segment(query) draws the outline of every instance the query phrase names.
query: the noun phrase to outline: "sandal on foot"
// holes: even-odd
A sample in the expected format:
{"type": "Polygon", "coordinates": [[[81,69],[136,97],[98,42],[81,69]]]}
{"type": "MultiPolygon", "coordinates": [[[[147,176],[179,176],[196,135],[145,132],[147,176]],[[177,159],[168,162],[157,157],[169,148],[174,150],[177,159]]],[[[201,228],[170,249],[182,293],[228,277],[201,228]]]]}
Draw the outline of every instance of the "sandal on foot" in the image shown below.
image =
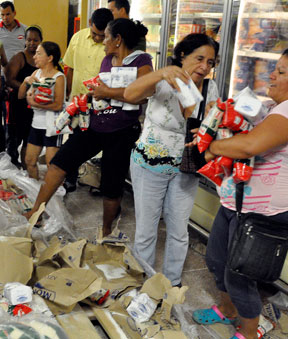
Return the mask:
{"type": "Polygon", "coordinates": [[[214,305],[209,309],[200,309],[193,312],[192,316],[195,321],[199,324],[208,325],[218,323],[226,324],[228,325],[233,324],[233,322],[234,318],[230,319],[231,318],[226,318],[220,311],[216,305],[214,305]]]}
{"type": "Polygon", "coordinates": [[[241,334],[242,333],[236,332],[233,337],[229,338],[232,339],[247,339],[241,334]]]}

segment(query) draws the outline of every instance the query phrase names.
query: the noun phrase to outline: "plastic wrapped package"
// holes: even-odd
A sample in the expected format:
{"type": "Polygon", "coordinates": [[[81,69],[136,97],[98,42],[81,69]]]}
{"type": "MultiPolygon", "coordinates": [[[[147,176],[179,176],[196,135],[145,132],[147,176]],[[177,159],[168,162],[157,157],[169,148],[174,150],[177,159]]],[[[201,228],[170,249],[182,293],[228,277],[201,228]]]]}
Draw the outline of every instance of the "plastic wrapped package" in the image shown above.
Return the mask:
{"type": "Polygon", "coordinates": [[[280,291],[273,295],[273,296],[268,298],[268,301],[272,303],[274,305],[278,307],[279,309],[284,310],[288,310],[288,296],[282,292],[280,291]]]}
{"type": "Polygon", "coordinates": [[[0,338],[7,338],[11,339],[15,338],[32,339],[36,338],[41,339],[69,339],[60,326],[42,298],[36,295],[33,295],[33,300],[28,305],[33,311],[19,317],[8,312],[8,304],[5,298],[0,299],[0,338]],[[23,334],[24,331],[25,337],[23,334]]]}
{"type": "Polygon", "coordinates": [[[26,233],[29,226],[27,219],[23,216],[12,211],[8,204],[4,201],[0,199],[0,235],[11,236],[15,236],[24,237],[26,233]]]}
{"type": "MultiPolygon", "coordinates": [[[[198,325],[191,325],[186,319],[187,309],[188,307],[190,312],[192,308],[188,305],[184,303],[185,304],[177,304],[173,306],[172,311],[172,315],[177,319],[180,321],[182,331],[185,333],[188,338],[190,338],[192,333],[195,338],[199,336],[197,329],[198,325]]],[[[131,250],[131,252],[140,265],[141,265],[145,272],[148,278],[149,278],[156,274],[156,271],[137,254],[134,249],[132,249],[129,245],[125,245],[131,250]]],[[[136,292],[133,289],[134,293],[136,292]]]]}
{"type": "MultiPolygon", "coordinates": [[[[61,230],[61,234],[63,234],[63,229],[68,234],[70,238],[75,239],[75,237],[71,230],[73,223],[72,219],[61,199],[54,195],[46,206],[46,211],[49,216],[48,220],[43,217],[43,227],[40,229],[44,236],[50,236],[55,234],[61,230]]],[[[6,179],[7,178],[11,179],[17,186],[23,190],[31,201],[35,201],[40,188],[40,183],[33,179],[29,178],[27,172],[22,170],[18,170],[17,167],[12,164],[10,160],[10,156],[3,151],[0,155],[0,178],[6,179]]],[[[27,227],[27,219],[19,214],[13,215],[12,211],[6,203],[0,200],[0,214],[4,220],[4,225],[8,223],[6,230],[10,235],[14,227],[15,232],[19,227],[27,227]]],[[[2,223],[1,225],[1,230],[3,230],[2,223]]]]}
{"type": "Polygon", "coordinates": [[[21,338],[30,339],[68,339],[67,335],[66,335],[61,327],[57,325],[50,322],[37,320],[33,320],[29,322],[25,321],[25,323],[21,322],[12,321],[4,324],[0,324],[0,338],[15,339],[21,338]]]}

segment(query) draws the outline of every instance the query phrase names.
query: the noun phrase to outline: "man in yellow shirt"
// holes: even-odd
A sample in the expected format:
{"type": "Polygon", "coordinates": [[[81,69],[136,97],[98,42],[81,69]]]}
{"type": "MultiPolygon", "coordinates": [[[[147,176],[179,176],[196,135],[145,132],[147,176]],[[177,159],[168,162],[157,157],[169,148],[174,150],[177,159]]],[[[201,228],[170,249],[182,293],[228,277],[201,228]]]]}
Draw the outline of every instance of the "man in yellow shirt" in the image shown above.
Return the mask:
{"type": "Polygon", "coordinates": [[[68,65],[67,80],[67,95],[72,98],[75,95],[84,94],[88,92],[87,88],[83,84],[84,81],[96,76],[99,72],[102,60],[105,56],[103,41],[105,36],[104,31],[109,21],[113,20],[113,16],[110,10],[103,8],[101,8],[94,11],[90,20],[90,28],[83,29],[73,35],[63,59],[64,64],[68,65]]]}
{"type": "MultiPolygon", "coordinates": [[[[90,20],[90,28],[83,29],[73,35],[63,59],[64,64],[68,65],[68,71],[66,76],[67,80],[67,97],[73,98],[73,96],[87,93],[88,89],[83,84],[84,81],[96,76],[99,72],[102,61],[105,56],[103,41],[105,37],[104,31],[109,21],[113,20],[113,16],[110,10],[105,8],[101,8],[94,11],[90,20]]],[[[78,171],[67,174],[66,179],[64,183],[64,187],[67,193],[75,191],[77,186],[76,184],[78,175],[78,171]]],[[[81,131],[76,128],[73,133],[78,133],[81,131]]]]}

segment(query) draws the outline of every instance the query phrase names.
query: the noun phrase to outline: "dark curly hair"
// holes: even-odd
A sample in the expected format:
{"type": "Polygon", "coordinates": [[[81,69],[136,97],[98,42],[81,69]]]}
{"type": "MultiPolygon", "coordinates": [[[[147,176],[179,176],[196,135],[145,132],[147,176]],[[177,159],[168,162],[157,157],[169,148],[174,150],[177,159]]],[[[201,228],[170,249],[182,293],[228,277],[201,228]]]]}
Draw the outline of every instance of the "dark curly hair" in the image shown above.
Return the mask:
{"type": "Polygon", "coordinates": [[[219,43],[214,40],[214,39],[210,37],[205,34],[196,34],[192,33],[183,38],[175,47],[174,50],[174,54],[172,58],[172,64],[177,66],[182,67],[182,61],[184,57],[189,55],[190,54],[195,50],[201,47],[206,45],[210,46],[214,49],[215,53],[215,62],[219,51],[219,43]]]}

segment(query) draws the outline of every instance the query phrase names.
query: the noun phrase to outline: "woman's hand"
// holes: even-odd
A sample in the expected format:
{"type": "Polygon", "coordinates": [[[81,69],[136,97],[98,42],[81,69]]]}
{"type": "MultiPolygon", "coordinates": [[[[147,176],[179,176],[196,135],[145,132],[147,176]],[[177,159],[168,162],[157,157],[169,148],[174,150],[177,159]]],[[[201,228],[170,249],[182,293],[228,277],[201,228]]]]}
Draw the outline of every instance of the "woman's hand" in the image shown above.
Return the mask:
{"type": "Polygon", "coordinates": [[[181,79],[184,83],[188,84],[189,80],[191,79],[189,75],[186,71],[181,68],[177,66],[168,66],[163,68],[158,71],[159,72],[161,73],[162,80],[166,80],[172,87],[179,91],[180,91],[180,89],[176,81],[176,77],[177,78],[181,79]]]}
{"type": "Polygon", "coordinates": [[[212,153],[208,148],[205,152],[205,160],[207,163],[212,160],[216,158],[216,155],[212,153]]]}
{"type": "Polygon", "coordinates": [[[34,106],[35,108],[35,104],[37,107],[38,105],[34,100],[34,92],[36,91],[31,90],[33,91],[29,90],[27,93],[26,98],[27,102],[31,107],[34,106]]]}
{"type": "Polygon", "coordinates": [[[33,82],[39,82],[39,79],[32,75],[31,76],[27,76],[24,80],[25,83],[29,85],[32,85],[33,82]]]}
{"type": "Polygon", "coordinates": [[[211,109],[215,104],[217,102],[214,101],[209,102],[206,106],[205,109],[204,117],[206,117],[211,109]]]}
{"type": "Polygon", "coordinates": [[[199,128],[196,128],[189,131],[193,134],[193,141],[192,141],[189,143],[185,144],[185,146],[190,147],[196,146],[197,144],[197,135],[199,128]]]}
{"type": "Polygon", "coordinates": [[[110,88],[103,82],[100,79],[98,80],[99,84],[98,86],[91,86],[91,87],[93,90],[93,96],[96,100],[100,100],[108,98],[109,90],[110,88]]]}

